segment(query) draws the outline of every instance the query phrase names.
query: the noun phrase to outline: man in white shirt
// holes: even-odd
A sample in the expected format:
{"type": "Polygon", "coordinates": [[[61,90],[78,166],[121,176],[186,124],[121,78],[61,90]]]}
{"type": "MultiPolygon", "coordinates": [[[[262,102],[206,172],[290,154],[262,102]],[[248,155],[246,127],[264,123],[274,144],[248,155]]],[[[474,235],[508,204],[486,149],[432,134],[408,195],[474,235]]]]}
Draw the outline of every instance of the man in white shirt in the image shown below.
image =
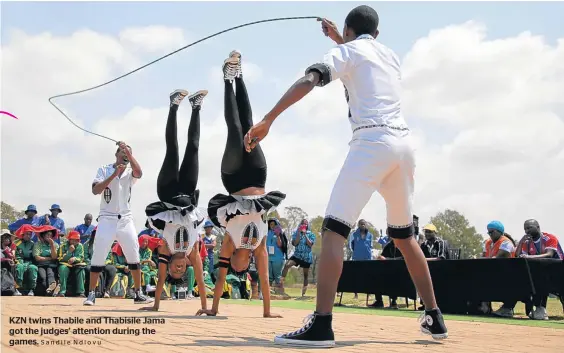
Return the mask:
{"type": "Polygon", "coordinates": [[[358,6],[347,15],[342,37],[333,22],[321,18],[323,33],[339,44],[325,55],[322,62],[308,67],[305,75],[292,86],[263,120],[254,126],[245,137],[246,150],[250,151],[266,136],[273,121],[289,107],[303,98],[317,86],[324,86],[337,79],[343,82],[349,107],[348,117],[353,131],[349,152],[332,192],[323,224],[322,251],[320,255],[316,310],[303,327],[297,331],[276,337],[274,343],[283,344],[322,347],[331,347],[335,345],[332,323],[332,309],[343,262],[343,246],[353,225],[374,192],[378,191],[386,201],[387,209],[388,233],[403,254],[412,278],[426,305],[425,318],[421,325],[421,331],[437,339],[447,338],[447,332],[441,313],[437,306],[427,263],[421,250],[414,237],[412,206],[415,162],[410,133],[401,111],[401,75],[399,59],[393,51],[375,40],[378,34],[378,16],[375,10],[368,6],[358,6]]]}
{"type": "Polygon", "coordinates": [[[135,294],[134,303],[139,304],[152,303],[153,299],[144,295],[141,290],[141,275],[138,239],[130,207],[131,191],[132,187],[142,176],[141,167],[133,156],[131,147],[122,142],[118,142],[119,147],[115,154],[116,158],[115,163],[106,165],[99,168],[96,176],[92,183],[92,194],[101,195],[100,212],[98,219],[97,233],[94,240],[88,296],[83,305],[95,305],[95,289],[100,273],[105,268],[105,260],[116,238],[122,248],[128,264],[128,269],[132,272],[135,288],[135,294]]]}

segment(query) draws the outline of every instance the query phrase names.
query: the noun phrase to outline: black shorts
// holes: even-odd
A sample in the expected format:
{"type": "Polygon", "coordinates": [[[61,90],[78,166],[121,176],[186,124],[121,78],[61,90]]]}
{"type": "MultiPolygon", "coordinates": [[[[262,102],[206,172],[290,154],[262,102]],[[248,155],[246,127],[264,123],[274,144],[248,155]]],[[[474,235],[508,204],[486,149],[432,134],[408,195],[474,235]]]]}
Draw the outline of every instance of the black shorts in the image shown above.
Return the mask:
{"type": "Polygon", "coordinates": [[[311,265],[311,263],[309,263],[300,259],[299,259],[294,256],[293,256],[288,260],[290,261],[294,261],[298,267],[304,268],[305,269],[309,269],[311,265]]]}

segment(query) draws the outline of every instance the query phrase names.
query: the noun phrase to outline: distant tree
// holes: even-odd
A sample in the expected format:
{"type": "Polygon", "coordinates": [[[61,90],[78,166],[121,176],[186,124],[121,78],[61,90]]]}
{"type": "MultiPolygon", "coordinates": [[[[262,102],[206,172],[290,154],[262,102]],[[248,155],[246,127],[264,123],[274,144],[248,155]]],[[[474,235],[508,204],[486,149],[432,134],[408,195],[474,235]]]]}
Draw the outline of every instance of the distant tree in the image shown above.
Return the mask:
{"type": "Polygon", "coordinates": [[[462,214],[455,210],[446,209],[444,212],[440,212],[430,219],[431,223],[436,226],[438,235],[448,242],[450,248],[457,248],[461,249],[461,258],[470,258],[475,255],[479,256],[482,252],[482,245],[483,239],[482,235],[477,232],[474,226],[470,226],[469,221],[462,214]]]}
{"type": "Polygon", "coordinates": [[[5,229],[8,228],[8,225],[25,216],[24,211],[19,211],[11,205],[1,201],[0,203],[1,207],[0,214],[0,221],[1,229],[5,229]]]}

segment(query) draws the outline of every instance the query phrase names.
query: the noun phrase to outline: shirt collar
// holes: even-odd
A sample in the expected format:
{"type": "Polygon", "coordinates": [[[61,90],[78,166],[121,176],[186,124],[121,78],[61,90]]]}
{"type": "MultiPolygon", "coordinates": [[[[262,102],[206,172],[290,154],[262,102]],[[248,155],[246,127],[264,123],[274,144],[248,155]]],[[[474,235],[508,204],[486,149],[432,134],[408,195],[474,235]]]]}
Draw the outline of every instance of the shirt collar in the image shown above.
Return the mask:
{"type": "Polygon", "coordinates": [[[375,38],[368,34],[363,34],[361,35],[356,38],[357,40],[360,39],[365,39],[374,40],[375,38]]]}

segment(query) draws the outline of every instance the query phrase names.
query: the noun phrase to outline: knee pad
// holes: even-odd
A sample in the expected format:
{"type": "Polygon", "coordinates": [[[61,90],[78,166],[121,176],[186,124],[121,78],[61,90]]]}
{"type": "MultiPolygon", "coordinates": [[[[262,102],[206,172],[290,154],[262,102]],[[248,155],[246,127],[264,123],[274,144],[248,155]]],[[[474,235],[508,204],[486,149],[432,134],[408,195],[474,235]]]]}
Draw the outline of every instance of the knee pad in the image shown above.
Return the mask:
{"type": "Polygon", "coordinates": [[[407,239],[413,236],[414,232],[414,229],[412,224],[408,226],[406,226],[396,227],[388,225],[387,231],[390,238],[395,239],[407,239]]]}
{"type": "Polygon", "coordinates": [[[128,264],[128,268],[131,270],[136,270],[140,268],[139,263],[135,263],[133,264],[128,264]]]}
{"type": "Polygon", "coordinates": [[[348,239],[348,237],[351,231],[351,227],[343,222],[343,221],[335,219],[329,216],[326,216],[323,222],[322,227],[323,230],[328,230],[336,233],[342,236],[346,239],[348,239]]]}
{"type": "Polygon", "coordinates": [[[105,266],[91,266],[91,267],[90,271],[94,273],[100,273],[104,270],[105,266]]]}

